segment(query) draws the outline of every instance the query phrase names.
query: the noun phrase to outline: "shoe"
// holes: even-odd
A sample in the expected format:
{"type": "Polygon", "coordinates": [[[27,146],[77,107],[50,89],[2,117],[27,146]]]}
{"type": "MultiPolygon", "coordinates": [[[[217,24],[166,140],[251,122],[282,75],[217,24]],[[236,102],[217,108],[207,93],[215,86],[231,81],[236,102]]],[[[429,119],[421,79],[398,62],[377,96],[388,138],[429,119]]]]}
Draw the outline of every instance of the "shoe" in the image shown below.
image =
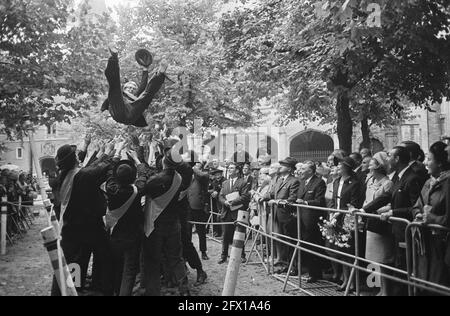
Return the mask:
{"type": "Polygon", "coordinates": [[[197,287],[206,283],[207,277],[207,275],[205,271],[200,271],[199,273],[198,271],[197,282],[193,285],[196,287],[197,287]]]}
{"type": "Polygon", "coordinates": [[[110,47],[108,48],[111,55],[115,57],[119,56],[118,55],[118,51],[117,48],[113,47],[110,47]]]}
{"type": "Polygon", "coordinates": [[[247,263],[247,259],[245,258],[241,258],[242,262],[242,264],[243,264],[247,263]]]}
{"type": "Polygon", "coordinates": [[[284,274],[288,272],[288,267],[280,267],[274,270],[275,275],[276,274],[284,274]]]}
{"type": "Polygon", "coordinates": [[[317,278],[309,277],[304,281],[308,284],[313,284],[318,282],[318,279],[317,278]]]}
{"type": "Polygon", "coordinates": [[[221,259],[218,263],[219,265],[223,264],[227,262],[227,258],[221,258],[221,259]]]}
{"type": "Polygon", "coordinates": [[[205,252],[203,253],[202,254],[202,260],[206,261],[210,259],[209,258],[206,252],[205,252]]]}

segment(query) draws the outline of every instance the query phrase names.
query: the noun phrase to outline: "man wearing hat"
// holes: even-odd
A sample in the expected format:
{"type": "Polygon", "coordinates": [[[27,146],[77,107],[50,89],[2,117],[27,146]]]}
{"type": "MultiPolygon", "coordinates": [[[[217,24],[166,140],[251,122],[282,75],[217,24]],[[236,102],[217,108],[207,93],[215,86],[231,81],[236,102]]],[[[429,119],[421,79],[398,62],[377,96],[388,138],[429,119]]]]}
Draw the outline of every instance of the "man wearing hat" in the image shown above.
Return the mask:
{"type": "Polygon", "coordinates": [[[105,217],[106,227],[110,235],[110,242],[113,255],[114,271],[114,285],[115,295],[126,296],[132,296],[132,293],[139,268],[141,244],[143,232],[143,224],[144,216],[142,210],[141,199],[143,195],[142,188],[134,185],[138,173],[142,184],[150,174],[148,165],[141,163],[138,158],[136,153],[132,152],[131,157],[134,161],[127,160],[123,160],[117,163],[113,169],[113,177],[108,180],[106,184],[106,191],[108,202],[108,210],[105,217]]]}
{"type": "MultiPolygon", "coordinates": [[[[103,295],[112,295],[111,274],[112,270],[108,240],[103,221],[103,217],[106,212],[106,200],[99,186],[106,181],[111,166],[113,146],[107,146],[104,154],[91,167],[80,169],[75,146],[65,145],[58,149],[56,159],[59,175],[55,188],[59,193],[61,204],[60,224],[61,232],[61,245],[68,263],[77,263],[81,268],[82,286],[84,286],[91,250],[98,254],[99,270],[103,295]]],[[[52,288],[52,295],[59,295],[60,291],[55,278],[52,288]]]]}
{"type": "MultiPolygon", "coordinates": [[[[263,200],[269,201],[269,205],[274,205],[274,229],[276,233],[296,238],[289,229],[290,222],[295,219],[294,213],[297,209],[285,203],[296,203],[299,186],[299,181],[293,174],[295,170],[297,162],[294,158],[289,157],[279,162],[280,166],[278,181],[266,195],[263,200]]],[[[277,261],[275,265],[280,268],[275,272],[280,273],[287,273],[289,262],[289,247],[281,243],[275,242],[275,246],[278,257],[277,261]]]]}
{"type": "Polygon", "coordinates": [[[182,190],[187,188],[192,178],[192,173],[190,179],[184,179],[177,170],[181,163],[172,150],[165,148],[165,153],[161,162],[163,170],[148,181],[138,178],[137,185],[143,187],[143,192],[146,196],[146,204],[144,208],[144,242],[143,247],[145,296],[161,296],[161,267],[164,254],[167,260],[167,265],[165,268],[172,273],[175,280],[178,284],[181,295],[189,295],[188,282],[182,250],[183,250],[182,243],[181,228],[179,216],[180,200],[180,194],[182,190]]]}
{"type": "Polygon", "coordinates": [[[109,109],[112,117],[118,122],[127,125],[133,125],[137,127],[146,127],[147,123],[143,114],[148,108],[157,93],[161,88],[166,78],[165,73],[167,66],[164,62],[161,63],[159,69],[148,83],[148,69],[153,60],[151,54],[145,50],[140,50],[136,55],[136,59],[144,69],[140,86],[138,87],[136,83],[131,81],[126,83],[122,90],[121,85],[119,61],[117,52],[110,49],[111,54],[105,74],[109,84],[109,90],[108,99],[102,104],[102,111],[109,109]]]}

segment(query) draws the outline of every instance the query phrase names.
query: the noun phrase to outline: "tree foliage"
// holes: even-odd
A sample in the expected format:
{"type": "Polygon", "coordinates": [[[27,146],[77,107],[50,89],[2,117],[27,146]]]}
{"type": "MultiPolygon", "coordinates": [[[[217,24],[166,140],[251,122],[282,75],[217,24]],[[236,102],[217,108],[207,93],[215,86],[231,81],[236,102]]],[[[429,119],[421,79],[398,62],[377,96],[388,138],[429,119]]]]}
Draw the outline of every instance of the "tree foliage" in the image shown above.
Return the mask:
{"type": "Polygon", "coordinates": [[[449,2],[445,0],[401,1],[370,0],[329,1],[261,0],[251,8],[239,9],[223,17],[221,29],[227,48],[228,66],[239,70],[249,84],[246,89],[239,90],[245,94],[244,100],[266,97],[270,98],[282,94],[288,100],[280,109],[286,119],[293,120],[301,118],[316,119],[328,122],[337,122],[337,131],[342,149],[351,150],[352,123],[369,118],[373,124],[383,125],[391,123],[392,113],[402,116],[405,104],[427,107],[449,96],[449,46],[448,33],[450,20],[449,11],[449,2]],[[374,2],[381,6],[381,27],[373,27],[367,20],[371,18],[368,4],[374,2]]]}
{"type": "MultiPolygon", "coordinates": [[[[58,121],[68,121],[96,101],[103,85],[101,63],[101,59],[104,54],[106,45],[114,27],[107,15],[93,19],[85,13],[89,10],[82,10],[82,15],[74,16],[73,2],[62,0],[48,0],[44,1],[34,0],[8,0],[0,2],[0,38],[0,122],[10,137],[16,130],[20,132],[20,124],[24,115],[28,115],[34,124],[49,125],[58,121]]],[[[85,1],[81,6],[88,6],[85,1]]]]}

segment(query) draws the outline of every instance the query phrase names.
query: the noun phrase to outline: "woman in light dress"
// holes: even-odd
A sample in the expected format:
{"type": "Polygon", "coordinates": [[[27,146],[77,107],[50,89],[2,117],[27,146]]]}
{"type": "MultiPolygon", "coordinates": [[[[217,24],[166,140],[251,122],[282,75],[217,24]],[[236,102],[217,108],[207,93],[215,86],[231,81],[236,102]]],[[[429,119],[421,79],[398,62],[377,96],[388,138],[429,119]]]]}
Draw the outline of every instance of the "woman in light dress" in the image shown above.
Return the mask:
{"type": "MultiPolygon", "coordinates": [[[[380,264],[389,265],[394,264],[394,242],[391,224],[375,219],[368,219],[367,224],[366,259],[380,264]]],[[[388,154],[381,152],[374,155],[369,164],[370,177],[367,183],[366,199],[364,205],[367,205],[380,196],[387,193],[391,192],[393,185],[388,176],[388,154]]],[[[378,296],[389,296],[386,278],[381,277],[381,290],[378,296]]],[[[376,211],[379,215],[383,213],[383,209],[376,211]]],[[[381,269],[382,274],[386,272],[385,269],[381,269]]]]}

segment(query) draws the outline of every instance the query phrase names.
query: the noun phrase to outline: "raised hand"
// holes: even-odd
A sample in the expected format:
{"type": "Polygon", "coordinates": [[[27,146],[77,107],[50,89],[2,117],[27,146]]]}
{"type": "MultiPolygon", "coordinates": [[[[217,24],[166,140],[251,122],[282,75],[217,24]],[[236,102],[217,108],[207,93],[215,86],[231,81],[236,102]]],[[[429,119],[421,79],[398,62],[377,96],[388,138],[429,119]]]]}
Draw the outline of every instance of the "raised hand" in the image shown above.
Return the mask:
{"type": "Polygon", "coordinates": [[[138,157],[138,153],[137,155],[136,151],[134,151],[130,150],[132,151],[128,151],[128,155],[132,158],[137,165],[140,164],[141,164],[141,162],[138,157]]]}
{"type": "Polygon", "coordinates": [[[103,152],[107,155],[110,155],[114,149],[115,145],[114,141],[110,141],[105,147],[105,152],[103,152]]]}

